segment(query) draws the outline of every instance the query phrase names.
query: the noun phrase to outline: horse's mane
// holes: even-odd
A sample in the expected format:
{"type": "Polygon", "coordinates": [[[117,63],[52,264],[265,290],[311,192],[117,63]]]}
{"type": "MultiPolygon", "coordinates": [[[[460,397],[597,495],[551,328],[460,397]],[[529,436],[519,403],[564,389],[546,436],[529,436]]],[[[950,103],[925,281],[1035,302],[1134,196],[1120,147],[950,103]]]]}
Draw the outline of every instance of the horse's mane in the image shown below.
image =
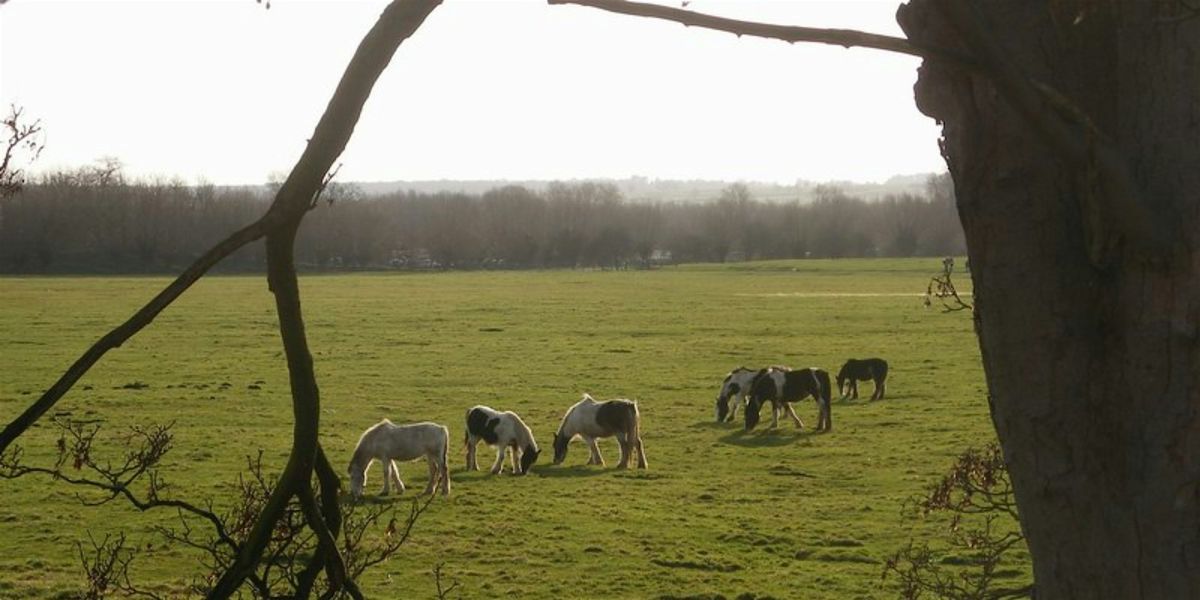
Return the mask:
{"type": "Polygon", "coordinates": [[[753,372],[754,370],[743,365],[737,367],[730,371],[724,379],[723,382],[724,383],[728,382],[734,375],[743,372],[753,372]]]}
{"type": "Polygon", "coordinates": [[[584,392],[580,401],[572,405],[564,414],[556,431],[555,437],[562,431],[567,420],[570,416],[580,404],[587,400],[591,400],[593,402],[597,402],[588,392],[584,392]]]}
{"type": "Polygon", "coordinates": [[[376,431],[382,427],[388,425],[392,425],[392,421],[384,417],[381,421],[370,427],[361,434],[356,444],[351,460],[351,465],[357,464],[364,454],[367,454],[367,450],[364,449],[364,441],[376,431]]]}
{"type": "Polygon", "coordinates": [[[520,426],[519,429],[521,433],[522,440],[521,441],[523,446],[530,446],[536,451],[538,448],[531,429],[515,412],[507,411],[507,414],[520,426]]]}

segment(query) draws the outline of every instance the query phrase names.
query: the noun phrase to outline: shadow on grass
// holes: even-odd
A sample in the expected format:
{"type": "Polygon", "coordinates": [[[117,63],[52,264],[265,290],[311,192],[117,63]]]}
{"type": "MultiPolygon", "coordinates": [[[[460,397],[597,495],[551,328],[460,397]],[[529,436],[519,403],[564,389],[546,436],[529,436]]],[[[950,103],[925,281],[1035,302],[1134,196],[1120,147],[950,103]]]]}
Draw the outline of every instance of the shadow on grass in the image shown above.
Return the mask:
{"type": "Polygon", "coordinates": [[[746,432],[740,428],[720,438],[719,442],[744,447],[774,447],[790,445],[802,441],[808,444],[808,438],[814,435],[822,435],[809,429],[799,430],[771,429],[746,432]]]}
{"type": "Polygon", "coordinates": [[[707,429],[714,430],[727,429],[736,426],[740,427],[740,424],[733,422],[723,422],[719,423],[714,420],[710,419],[703,421],[697,422],[690,425],[690,428],[695,429],[707,429]]]}
{"type": "Polygon", "coordinates": [[[421,499],[428,498],[428,496],[420,494],[423,488],[413,492],[410,488],[403,493],[398,494],[393,490],[389,495],[385,496],[379,495],[379,492],[372,493],[368,492],[357,498],[347,492],[340,493],[340,502],[349,505],[382,505],[402,503],[410,503],[415,498],[421,499]]]}
{"type": "Polygon", "coordinates": [[[546,466],[539,468],[535,467],[532,472],[533,474],[541,477],[556,478],[574,478],[594,476],[616,471],[615,462],[606,466],[580,464],[569,466],[546,466]]]}
{"type": "Polygon", "coordinates": [[[881,403],[886,403],[893,400],[903,400],[912,399],[909,395],[904,393],[894,394],[889,390],[887,395],[882,399],[872,401],[870,393],[862,394],[856,399],[851,396],[847,396],[843,398],[835,398],[831,401],[835,405],[843,405],[847,406],[862,405],[881,403]]]}

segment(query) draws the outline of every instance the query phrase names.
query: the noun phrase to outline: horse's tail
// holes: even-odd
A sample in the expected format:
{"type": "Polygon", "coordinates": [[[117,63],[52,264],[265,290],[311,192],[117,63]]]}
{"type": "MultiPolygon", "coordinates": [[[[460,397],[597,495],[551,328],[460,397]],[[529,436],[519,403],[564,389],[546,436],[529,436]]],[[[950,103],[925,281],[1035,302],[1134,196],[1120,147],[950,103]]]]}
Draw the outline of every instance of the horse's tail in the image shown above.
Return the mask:
{"type": "Polygon", "coordinates": [[[470,436],[470,417],[475,408],[474,407],[467,409],[464,419],[464,447],[469,446],[470,436]]]}
{"type": "Polygon", "coordinates": [[[888,374],[888,363],[883,359],[875,359],[876,364],[873,375],[873,379],[876,389],[871,399],[883,399],[886,389],[886,382],[888,374]]]}
{"type": "MultiPolygon", "coordinates": [[[[444,494],[448,496],[450,487],[449,464],[449,453],[450,439],[448,427],[443,426],[444,433],[441,456],[441,464],[439,465],[440,477],[442,481],[444,494]]],[[[436,493],[436,489],[433,489],[430,494],[436,493]]]]}
{"type": "Polygon", "coordinates": [[[640,436],[640,412],[636,401],[632,401],[630,406],[632,415],[629,420],[627,434],[631,444],[640,436]]]}
{"type": "Polygon", "coordinates": [[[818,391],[819,395],[818,402],[820,406],[820,413],[824,418],[819,420],[825,421],[823,424],[826,431],[832,428],[831,410],[832,398],[832,389],[830,376],[828,372],[822,369],[813,369],[814,378],[818,385],[818,391]]]}
{"type": "Polygon", "coordinates": [[[628,427],[627,440],[630,456],[626,457],[627,461],[632,458],[632,453],[636,450],[638,453],[638,464],[639,468],[646,468],[647,464],[646,458],[644,454],[644,450],[640,441],[640,411],[635,399],[631,404],[632,417],[628,427]]]}

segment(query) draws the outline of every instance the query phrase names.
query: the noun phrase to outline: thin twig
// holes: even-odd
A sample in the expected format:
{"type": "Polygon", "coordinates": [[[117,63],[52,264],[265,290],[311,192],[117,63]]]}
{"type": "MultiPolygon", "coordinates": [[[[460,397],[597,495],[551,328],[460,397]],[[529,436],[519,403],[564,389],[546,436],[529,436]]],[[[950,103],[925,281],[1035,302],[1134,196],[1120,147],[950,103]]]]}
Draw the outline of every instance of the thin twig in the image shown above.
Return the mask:
{"type": "Polygon", "coordinates": [[[943,59],[965,68],[974,69],[979,67],[972,58],[950,49],[936,48],[914,43],[907,39],[847,29],[834,29],[779,25],[731,19],[668,6],[623,0],[547,0],[550,5],[576,5],[590,7],[616,13],[672,21],[685,25],[727,32],[739,36],[749,36],[776,39],[789,43],[808,42],[841,46],[845,48],[858,47],[882,50],[922,57],[943,59]]]}

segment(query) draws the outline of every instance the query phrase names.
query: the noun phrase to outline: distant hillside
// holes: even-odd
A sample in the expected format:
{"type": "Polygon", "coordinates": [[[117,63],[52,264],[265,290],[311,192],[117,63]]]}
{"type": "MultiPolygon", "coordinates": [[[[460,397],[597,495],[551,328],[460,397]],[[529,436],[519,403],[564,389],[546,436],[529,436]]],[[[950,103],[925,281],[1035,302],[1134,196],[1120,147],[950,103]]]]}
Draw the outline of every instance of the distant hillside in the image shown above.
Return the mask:
{"type": "MultiPolygon", "coordinates": [[[[841,188],[845,193],[871,201],[890,194],[924,194],[926,180],[932,173],[893,176],[883,183],[848,182],[844,181],[814,182],[801,180],[791,185],[757,182],[744,182],[756,199],[773,202],[810,201],[816,188],[821,185],[841,188]]],[[[732,182],[712,180],[673,180],[632,177],[625,179],[602,179],[586,180],[615,184],[626,198],[632,201],[700,202],[715,199],[732,182]]],[[[492,189],[512,185],[522,186],[534,190],[543,190],[552,182],[544,180],[428,180],[422,181],[354,182],[367,195],[379,195],[408,190],[425,193],[451,192],[477,195],[492,189]]]]}

